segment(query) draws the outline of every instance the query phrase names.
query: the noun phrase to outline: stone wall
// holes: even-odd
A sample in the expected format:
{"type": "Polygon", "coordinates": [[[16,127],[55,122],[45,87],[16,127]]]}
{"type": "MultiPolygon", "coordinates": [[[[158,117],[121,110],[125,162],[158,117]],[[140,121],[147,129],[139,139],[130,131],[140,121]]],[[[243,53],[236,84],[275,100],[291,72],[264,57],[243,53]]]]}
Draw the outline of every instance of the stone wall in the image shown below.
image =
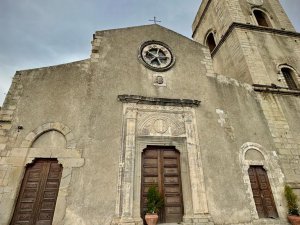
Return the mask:
{"type": "Polygon", "coordinates": [[[211,31],[214,33],[215,41],[218,43],[221,39],[224,34],[227,30],[230,25],[233,21],[233,19],[225,1],[221,1],[211,0],[207,2],[209,2],[209,7],[208,5],[207,10],[202,10],[204,14],[198,15],[199,24],[195,27],[194,33],[193,36],[194,40],[202,44],[205,44],[205,39],[207,34],[211,31]]]}
{"type": "Polygon", "coordinates": [[[299,126],[295,121],[299,119],[299,114],[298,114],[300,106],[299,101],[299,97],[293,96],[285,96],[264,94],[260,96],[260,100],[273,137],[280,159],[283,170],[285,174],[287,183],[293,183],[299,186],[296,188],[300,188],[299,183],[300,175],[299,171],[300,147],[300,143],[299,126]]]}
{"type": "Polygon", "coordinates": [[[300,57],[299,50],[299,43],[300,39],[298,36],[292,37],[294,36],[276,34],[266,31],[266,32],[257,30],[257,31],[239,28],[235,28],[222,45],[215,53],[213,57],[214,70],[219,73],[224,73],[233,75],[233,77],[244,82],[250,83],[270,85],[272,83],[286,88],[287,86],[280,72],[280,65],[287,65],[294,69],[296,76],[300,80],[299,76],[300,66],[298,59],[300,57]]]}
{"type": "MultiPolygon", "coordinates": [[[[12,120],[14,119],[14,115],[20,96],[22,92],[22,85],[20,81],[20,74],[21,73],[17,72],[13,79],[12,84],[4,102],[3,106],[0,111],[0,210],[1,208],[0,217],[3,218],[8,218],[11,214],[9,207],[6,205],[8,198],[12,198],[14,196],[10,196],[13,188],[10,182],[13,170],[15,169],[14,165],[22,162],[17,158],[13,157],[7,158],[9,153],[9,149],[14,141],[18,133],[18,127],[12,125],[12,120]]],[[[0,224],[8,224],[2,220],[0,224]]]]}
{"type": "Polygon", "coordinates": [[[230,74],[234,79],[245,82],[250,84],[253,82],[251,76],[249,76],[249,71],[247,59],[244,55],[246,53],[240,43],[246,44],[247,42],[240,41],[239,33],[234,30],[231,34],[229,38],[223,44],[221,48],[217,51],[213,57],[213,63],[214,71],[219,74],[230,74]]]}
{"type": "Polygon", "coordinates": [[[267,9],[269,12],[271,16],[271,18],[274,22],[275,28],[279,29],[283,29],[291,31],[295,31],[295,29],[290,20],[288,16],[282,6],[279,0],[264,0],[265,3],[262,7],[263,9],[267,9]]]}

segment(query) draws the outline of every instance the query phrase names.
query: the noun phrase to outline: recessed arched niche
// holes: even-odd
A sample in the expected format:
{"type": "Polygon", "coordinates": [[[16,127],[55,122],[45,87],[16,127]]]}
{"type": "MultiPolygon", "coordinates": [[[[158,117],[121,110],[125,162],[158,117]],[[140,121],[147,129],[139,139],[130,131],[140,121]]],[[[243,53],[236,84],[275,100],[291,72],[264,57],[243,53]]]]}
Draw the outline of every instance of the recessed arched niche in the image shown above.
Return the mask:
{"type": "Polygon", "coordinates": [[[42,134],[33,142],[32,147],[33,148],[66,148],[66,140],[63,134],[55,130],[51,130],[42,134]]]}
{"type": "Polygon", "coordinates": [[[260,151],[253,149],[249,149],[245,154],[245,160],[259,161],[263,161],[264,160],[264,156],[263,155],[260,151]]]}

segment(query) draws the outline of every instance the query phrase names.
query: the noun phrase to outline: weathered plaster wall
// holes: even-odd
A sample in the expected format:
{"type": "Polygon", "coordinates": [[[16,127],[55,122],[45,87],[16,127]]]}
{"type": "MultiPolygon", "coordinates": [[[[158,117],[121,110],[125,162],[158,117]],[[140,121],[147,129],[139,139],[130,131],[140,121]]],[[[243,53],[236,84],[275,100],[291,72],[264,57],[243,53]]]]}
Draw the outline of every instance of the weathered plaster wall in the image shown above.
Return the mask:
{"type": "MultiPolygon", "coordinates": [[[[248,204],[253,202],[251,193],[246,195],[249,182],[243,178],[249,174],[243,174],[242,166],[239,160],[240,156],[240,149],[243,144],[247,142],[258,143],[264,147],[267,154],[273,155],[276,150],[274,145],[265,119],[258,100],[249,86],[241,84],[222,76],[218,76],[215,78],[209,78],[208,83],[206,85],[208,95],[204,97],[201,106],[197,112],[198,130],[202,156],[208,199],[209,209],[216,224],[240,224],[249,222],[258,219],[254,204],[248,204]],[[223,216],[228,214],[228,218],[223,216]]],[[[284,207],[281,203],[283,186],[282,174],[276,174],[278,180],[270,181],[276,183],[273,187],[273,193],[277,202],[277,208],[283,221],[268,221],[267,224],[277,223],[284,224],[284,207]]],[[[274,171],[270,170],[268,175],[271,179],[274,171]]],[[[264,222],[258,220],[258,224],[264,224],[264,222]]],[[[276,160],[272,163],[276,164],[276,160]]]]}

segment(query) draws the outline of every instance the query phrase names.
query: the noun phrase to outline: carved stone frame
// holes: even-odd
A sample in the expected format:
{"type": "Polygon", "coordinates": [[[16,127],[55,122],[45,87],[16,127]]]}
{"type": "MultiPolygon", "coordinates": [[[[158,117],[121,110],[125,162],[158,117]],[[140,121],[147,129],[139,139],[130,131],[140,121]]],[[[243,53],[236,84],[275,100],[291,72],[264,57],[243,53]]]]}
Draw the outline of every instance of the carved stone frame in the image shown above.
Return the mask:
{"type": "Polygon", "coordinates": [[[5,201],[0,202],[0,208],[5,208],[7,212],[0,212],[0,224],[8,224],[13,214],[15,206],[23,178],[25,173],[26,165],[32,163],[37,158],[56,158],[63,167],[62,175],[53,220],[53,224],[62,224],[66,213],[68,189],[70,184],[73,168],[83,167],[84,163],[84,160],[81,156],[81,151],[76,148],[76,143],[73,134],[69,128],[61,123],[55,122],[57,123],[45,123],[28,134],[21,144],[19,148],[12,148],[8,155],[9,156],[1,158],[6,161],[6,163],[9,168],[7,187],[8,191],[4,195],[2,199],[5,201]],[[54,130],[62,134],[66,140],[66,148],[32,148],[32,145],[37,138],[48,131],[52,131],[54,130]],[[5,207],[1,206],[4,203],[5,207]]]}
{"type": "Polygon", "coordinates": [[[243,178],[246,189],[247,196],[250,202],[251,216],[254,222],[256,221],[258,222],[264,220],[269,220],[273,221],[275,219],[265,219],[259,218],[254,200],[253,194],[251,186],[250,179],[248,173],[248,169],[252,166],[263,166],[267,173],[273,195],[279,218],[285,225],[286,219],[286,211],[282,204],[284,201],[282,197],[284,188],[284,176],[278,163],[278,157],[275,151],[268,152],[260,145],[256,143],[248,142],[241,146],[240,151],[240,161],[242,169],[243,174],[243,178]],[[246,160],[245,156],[248,150],[255,150],[261,153],[264,159],[265,160],[246,160]]]}
{"type": "Polygon", "coordinates": [[[112,224],[125,225],[143,225],[140,214],[141,176],[141,155],[143,150],[149,145],[174,146],[180,152],[181,166],[181,177],[185,180],[182,180],[183,197],[184,209],[183,224],[211,224],[208,209],[201,158],[201,154],[196,126],[195,111],[192,107],[162,106],[156,105],[148,105],[133,103],[123,103],[123,125],[122,146],[120,154],[119,174],[118,183],[118,195],[116,205],[115,218],[112,224]],[[160,127],[152,128],[160,119],[162,123],[168,123],[160,127]]]}

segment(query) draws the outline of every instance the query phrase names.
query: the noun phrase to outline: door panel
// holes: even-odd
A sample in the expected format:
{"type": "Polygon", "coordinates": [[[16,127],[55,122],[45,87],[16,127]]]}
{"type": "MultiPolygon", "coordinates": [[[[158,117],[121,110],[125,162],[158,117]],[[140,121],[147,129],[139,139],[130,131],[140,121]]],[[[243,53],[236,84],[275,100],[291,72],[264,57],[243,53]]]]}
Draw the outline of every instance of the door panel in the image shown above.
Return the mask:
{"type": "Polygon", "coordinates": [[[269,181],[266,171],[260,166],[251,166],[248,171],[252,190],[254,199],[259,217],[262,218],[278,218],[278,214],[276,208],[274,200],[269,181]]]}
{"type": "Polygon", "coordinates": [[[161,211],[159,217],[159,222],[166,223],[178,223],[182,221],[183,210],[182,195],[181,187],[180,166],[180,154],[173,148],[156,147],[147,148],[143,153],[142,158],[142,180],[141,213],[145,212],[146,208],[146,202],[147,192],[150,186],[156,185],[164,198],[164,207],[161,211]]]}
{"type": "Polygon", "coordinates": [[[58,164],[57,160],[51,159],[39,159],[32,164],[27,167],[25,173],[23,181],[21,187],[18,199],[13,216],[11,223],[11,225],[51,225],[53,217],[62,171],[62,166],[58,164]]]}

